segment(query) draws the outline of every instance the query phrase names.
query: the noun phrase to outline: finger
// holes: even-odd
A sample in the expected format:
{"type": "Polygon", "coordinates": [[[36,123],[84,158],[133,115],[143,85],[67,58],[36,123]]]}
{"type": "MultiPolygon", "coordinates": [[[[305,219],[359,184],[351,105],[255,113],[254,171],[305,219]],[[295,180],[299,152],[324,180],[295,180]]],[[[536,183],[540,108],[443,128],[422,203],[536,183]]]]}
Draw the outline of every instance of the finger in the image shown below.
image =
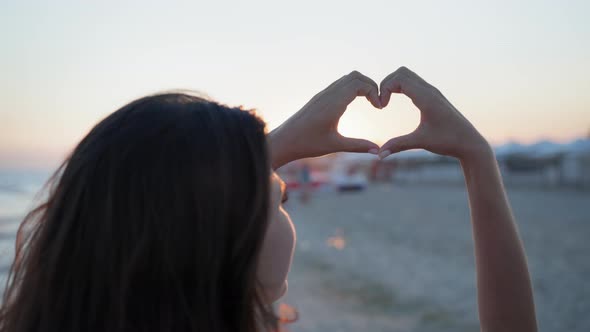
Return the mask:
{"type": "MultiPolygon", "coordinates": [[[[376,83],[370,79],[366,78],[371,81],[369,83],[365,80],[362,81],[371,86],[371,87],[368,91],[368,92],[365,96],[368,101],[376,108],[380,109],[382,108],[380,100],[378,91],[378,87],[376,83]]],[[[357,92],[357,96],[359,95],[357,92]]]]}
{"type": "Polygon", "coordinates": [[[356,97],[360,96],[364,96],[373,106],[377,108],[381,108],[381,104],[379,98],[378,92],[378,88],[376,83],[372,82],[373,84],[369,83],[364,80],[360,79],[355,79],[350,81],[347,85],[343,87],[343,90],[346,95],[344,99],[346,106],[352,102],[356,97]]]}
{"type": "Polygon", "coordinates": [[[343,82],[343,86],[346,86],[357,81],[363,82],[371,87],[369,88],[362,86],[355,86],[353,98],[351,100],[349,97],[349,103],[357,96],[365,96],[372,105],[377,108],[382,108],[380,103],[378,86],[376,82],[370,78],[366,76],[355,70],[345,76],[343,82]],[[359,88],[363,89],[359,92],[359,88]],[[360,92],[366,92],[364,93],[358,93],[360,92]]]}
{"type": "Polygon", "coordinates": [[[340,136],[338,139],[337,150],[343,152],[350,152],[367,153],[371,153],[376,154],[379,149],[378,145],[370,141],[363,139],[359,139],[340,136]]]}
{"type": "Polygon", "coordinates": [[[379,157],[382,159],[392,154],[407,150],[420,148],[419,138],[416,132],[414,132],[409,134],[400,136],[393,138],[388,141],[380,148],[379,157]]]}
{"type": "Polygon", "coordinates": [[[356,79],[364,82],[371,86],[372,88],[366,96],[365,96],[369,102],[371,102],[374,107],[378,108],[382,108],[380,102],[378,90],[378,86],[376,82],[370,78],[364,75],[357,71],[353,71],[350,75],[354,77],[356,79]]]}
{"type": "Polygon", "coordinates": [[[405,67],[401,67],[394,72],[386,77],[380,84],[380,101],[382,106],[384,107],[389,103],[390,99],[391,93],[402,93],[408,96],[415,103],[418,96],[424,88],[426,82],[413,72],[405,67]]]}
{"type": "Polygon", "coordinates": [[[380,109],[382,108],[378,92],[378,87],[376,83],[372,82],[373,84],[368,83],[363,81],[365,84],[369,84],[369,86],[368,90],[366,89],[360,88],[362,89],[357,90],[357,96],[365,96],[366,99],[376,108],[380,109]]]}

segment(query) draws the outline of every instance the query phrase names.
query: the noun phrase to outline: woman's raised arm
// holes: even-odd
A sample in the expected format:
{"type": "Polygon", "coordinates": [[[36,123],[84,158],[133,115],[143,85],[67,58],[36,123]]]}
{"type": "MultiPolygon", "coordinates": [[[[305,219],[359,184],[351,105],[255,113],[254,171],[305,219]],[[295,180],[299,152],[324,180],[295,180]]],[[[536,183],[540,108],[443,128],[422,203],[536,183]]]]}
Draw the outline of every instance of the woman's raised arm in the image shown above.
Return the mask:
{"type": "Polygon", "coordinates": [[[382,159],[391,154],[410,149],[425,149],[434,153],[456,157],[461,162],[469,195],[477,271],[479,316],[482,331],[537,331],[531,283],[524,252],[503,186],[495,157],[489,144],[472,125],[439,91],[407,68],[402,67],[383,80],[380,87],[380,97],[375,82],[357,72],[344,76],[314,97],[297,113],[268,135],[272,166],[276,169],[286,163],[301,158],[318,156],[339,151],[378,153],[382,159]],[[421,113],[421,122],[414,132],[391,139],[378,150],[377,145],[367,140],[343,137],[337,131],[338,120],[352,101],[358,96],[365,96],[377,109],[388,105],[391,93],[402,93],[410,97],[421,113]]]}
{"type": "Polygon", "coordinates": [[[381,84],[381,104],[386,107],[391,93],[402,93],[410,97],[421,113],[421,121],[417,129],[410,134],[394,138],[381,147],[380,157],[384,157],[392,153],[417,148],[425,149],[435,153],[452,156],[458,158],[462,166],[469,195],[477,271],[478,306],[480,322],[482,331],[514,331],[525,332],[537,330],[532,288],[524,251],[502,183],[501,177],[493,151],[487,142],[479,133],[439,91],[407,68],[402,67],[387,77],[381,84]]]}

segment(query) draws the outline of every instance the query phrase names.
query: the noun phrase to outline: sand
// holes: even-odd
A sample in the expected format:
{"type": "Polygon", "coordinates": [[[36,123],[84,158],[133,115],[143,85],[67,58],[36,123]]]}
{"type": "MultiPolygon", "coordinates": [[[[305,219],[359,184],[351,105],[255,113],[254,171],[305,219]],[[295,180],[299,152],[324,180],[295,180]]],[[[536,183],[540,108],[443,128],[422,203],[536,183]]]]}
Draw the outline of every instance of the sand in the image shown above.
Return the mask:
{"type": "MultiPolygon", "coordinates": [[[[360,331],[479,331],[477,315],[473,249],[466,192],[461,186],[436,186],[420,185],[406,186],[376,185],[361,193],[338,194],[331,192],[315,193],[310,204],[302,205],[293,193],[287,206],[297,227],[298,239],[295,258],[289,279],[289,294],[281,301],[297,308],[301,319],[287,327],[291,332],[360,331]]],[[[509,194],[526,251],[532,276],[540,331],[590,331],[590,240],[590,192],[509,189],[509,194]]],[[[13,254],[14,233],[18,219],[0,217],[0,278],[4,278],[13,254]]]]}
{"type": "MultiPolygon", "coordinates": [[[[283,302],[298,308],[300,320],[288,327],[292,331],[479,331],[477,313],[474,256],[466,191],[460,186],[404,186],[378,185],[360,194],[321,193],[315,196],[311,204],[301,205],[295,198],[287,204],[298,231],[298,244],[289,282],[289,292],[283,302]]],[[[586,239],[590,233],[590,196],[588,192],[509,189],[509,195],[525,247],[532,276],[540,331],[590,331],[590,326],[590,258],[590,242],[586,239]]]]}

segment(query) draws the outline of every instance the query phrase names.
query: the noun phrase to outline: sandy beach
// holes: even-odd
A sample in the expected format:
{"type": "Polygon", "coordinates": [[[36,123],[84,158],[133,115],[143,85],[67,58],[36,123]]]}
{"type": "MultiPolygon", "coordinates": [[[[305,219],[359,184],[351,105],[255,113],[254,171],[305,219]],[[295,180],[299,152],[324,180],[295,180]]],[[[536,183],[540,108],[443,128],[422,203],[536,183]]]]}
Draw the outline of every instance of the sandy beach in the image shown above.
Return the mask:
{"type": "MultiPolygon", "coordinates": [[[[459,185],[425,185],[397,186],[386,184],[370,186],[365,192],[352,193],[316,192],[308,204],[302,205],[294,192],[286,205],[297,228],[298,243],[289,281],[289,293],[281,302],[296,307],[301,318],[287,327],[291,332],[356,331],[478,331],[474,259],[467,198],[464,188],[459,185]]],[[[590,258],[590,242],[586,239],[590,232],[590,193],[570,190],[533,190],[509,188],[508,192],[526,250],[534,285],[535,299],[540,331],[590,331],[590,258]]],[[[0,274],[4,280],[13,255],[14,235],[19,219],[2,217],[0,222],[0,274]]]]}
{"type": "MultiPolygon", "coordinates": [[[[361,193],[318,193],[310,204],[302,205],[294,198],[287,204],[297,228],[299,242],[289,281],[289,293],[283,302],[296,307],[301,318],[288,329],[295,331],[478,331],[474,257],[466,191],[460,186],[407,186],[377,185],[361,193]]],[[[590,243],[586,240],[590,230],[590,197],[589,192],[509,189],[509,195],[526,250],[534,288],[539,331],[590,331],[590,284],[588,280],[590,276],[590,243]]]]}

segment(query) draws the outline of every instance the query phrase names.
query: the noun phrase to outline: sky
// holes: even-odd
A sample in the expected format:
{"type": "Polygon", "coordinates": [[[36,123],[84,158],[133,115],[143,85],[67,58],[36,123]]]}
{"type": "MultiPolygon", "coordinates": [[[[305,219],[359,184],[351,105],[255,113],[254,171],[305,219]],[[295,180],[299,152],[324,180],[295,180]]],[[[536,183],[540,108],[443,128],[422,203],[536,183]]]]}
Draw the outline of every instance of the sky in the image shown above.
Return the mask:
{"type": "MultiPolygon", "coordinates": [[[[314,95],[345,74],[357,70],[378,82],[401,65],[407,66],[435,86],[494,144],[515,141],[529,143],[543,139],[566,141],[590,135],[590,1],[278,1],[93,1],[28,1],[2,0],[0,7],[0,168],[53,168],[98,121],[128,102],[151,93],[173,89],[195,90],[225,104],[257,109],[272,129],[298,110],[314,95]]],[[[341,120],[339,129],[344,135],[367,138],[381,144],[392,137],[410,132],[418,125],[419,113],[407,98],[395,95],[390,106],[382,110],[373,109],[365,99],[355,100],[341,120]]]]}

